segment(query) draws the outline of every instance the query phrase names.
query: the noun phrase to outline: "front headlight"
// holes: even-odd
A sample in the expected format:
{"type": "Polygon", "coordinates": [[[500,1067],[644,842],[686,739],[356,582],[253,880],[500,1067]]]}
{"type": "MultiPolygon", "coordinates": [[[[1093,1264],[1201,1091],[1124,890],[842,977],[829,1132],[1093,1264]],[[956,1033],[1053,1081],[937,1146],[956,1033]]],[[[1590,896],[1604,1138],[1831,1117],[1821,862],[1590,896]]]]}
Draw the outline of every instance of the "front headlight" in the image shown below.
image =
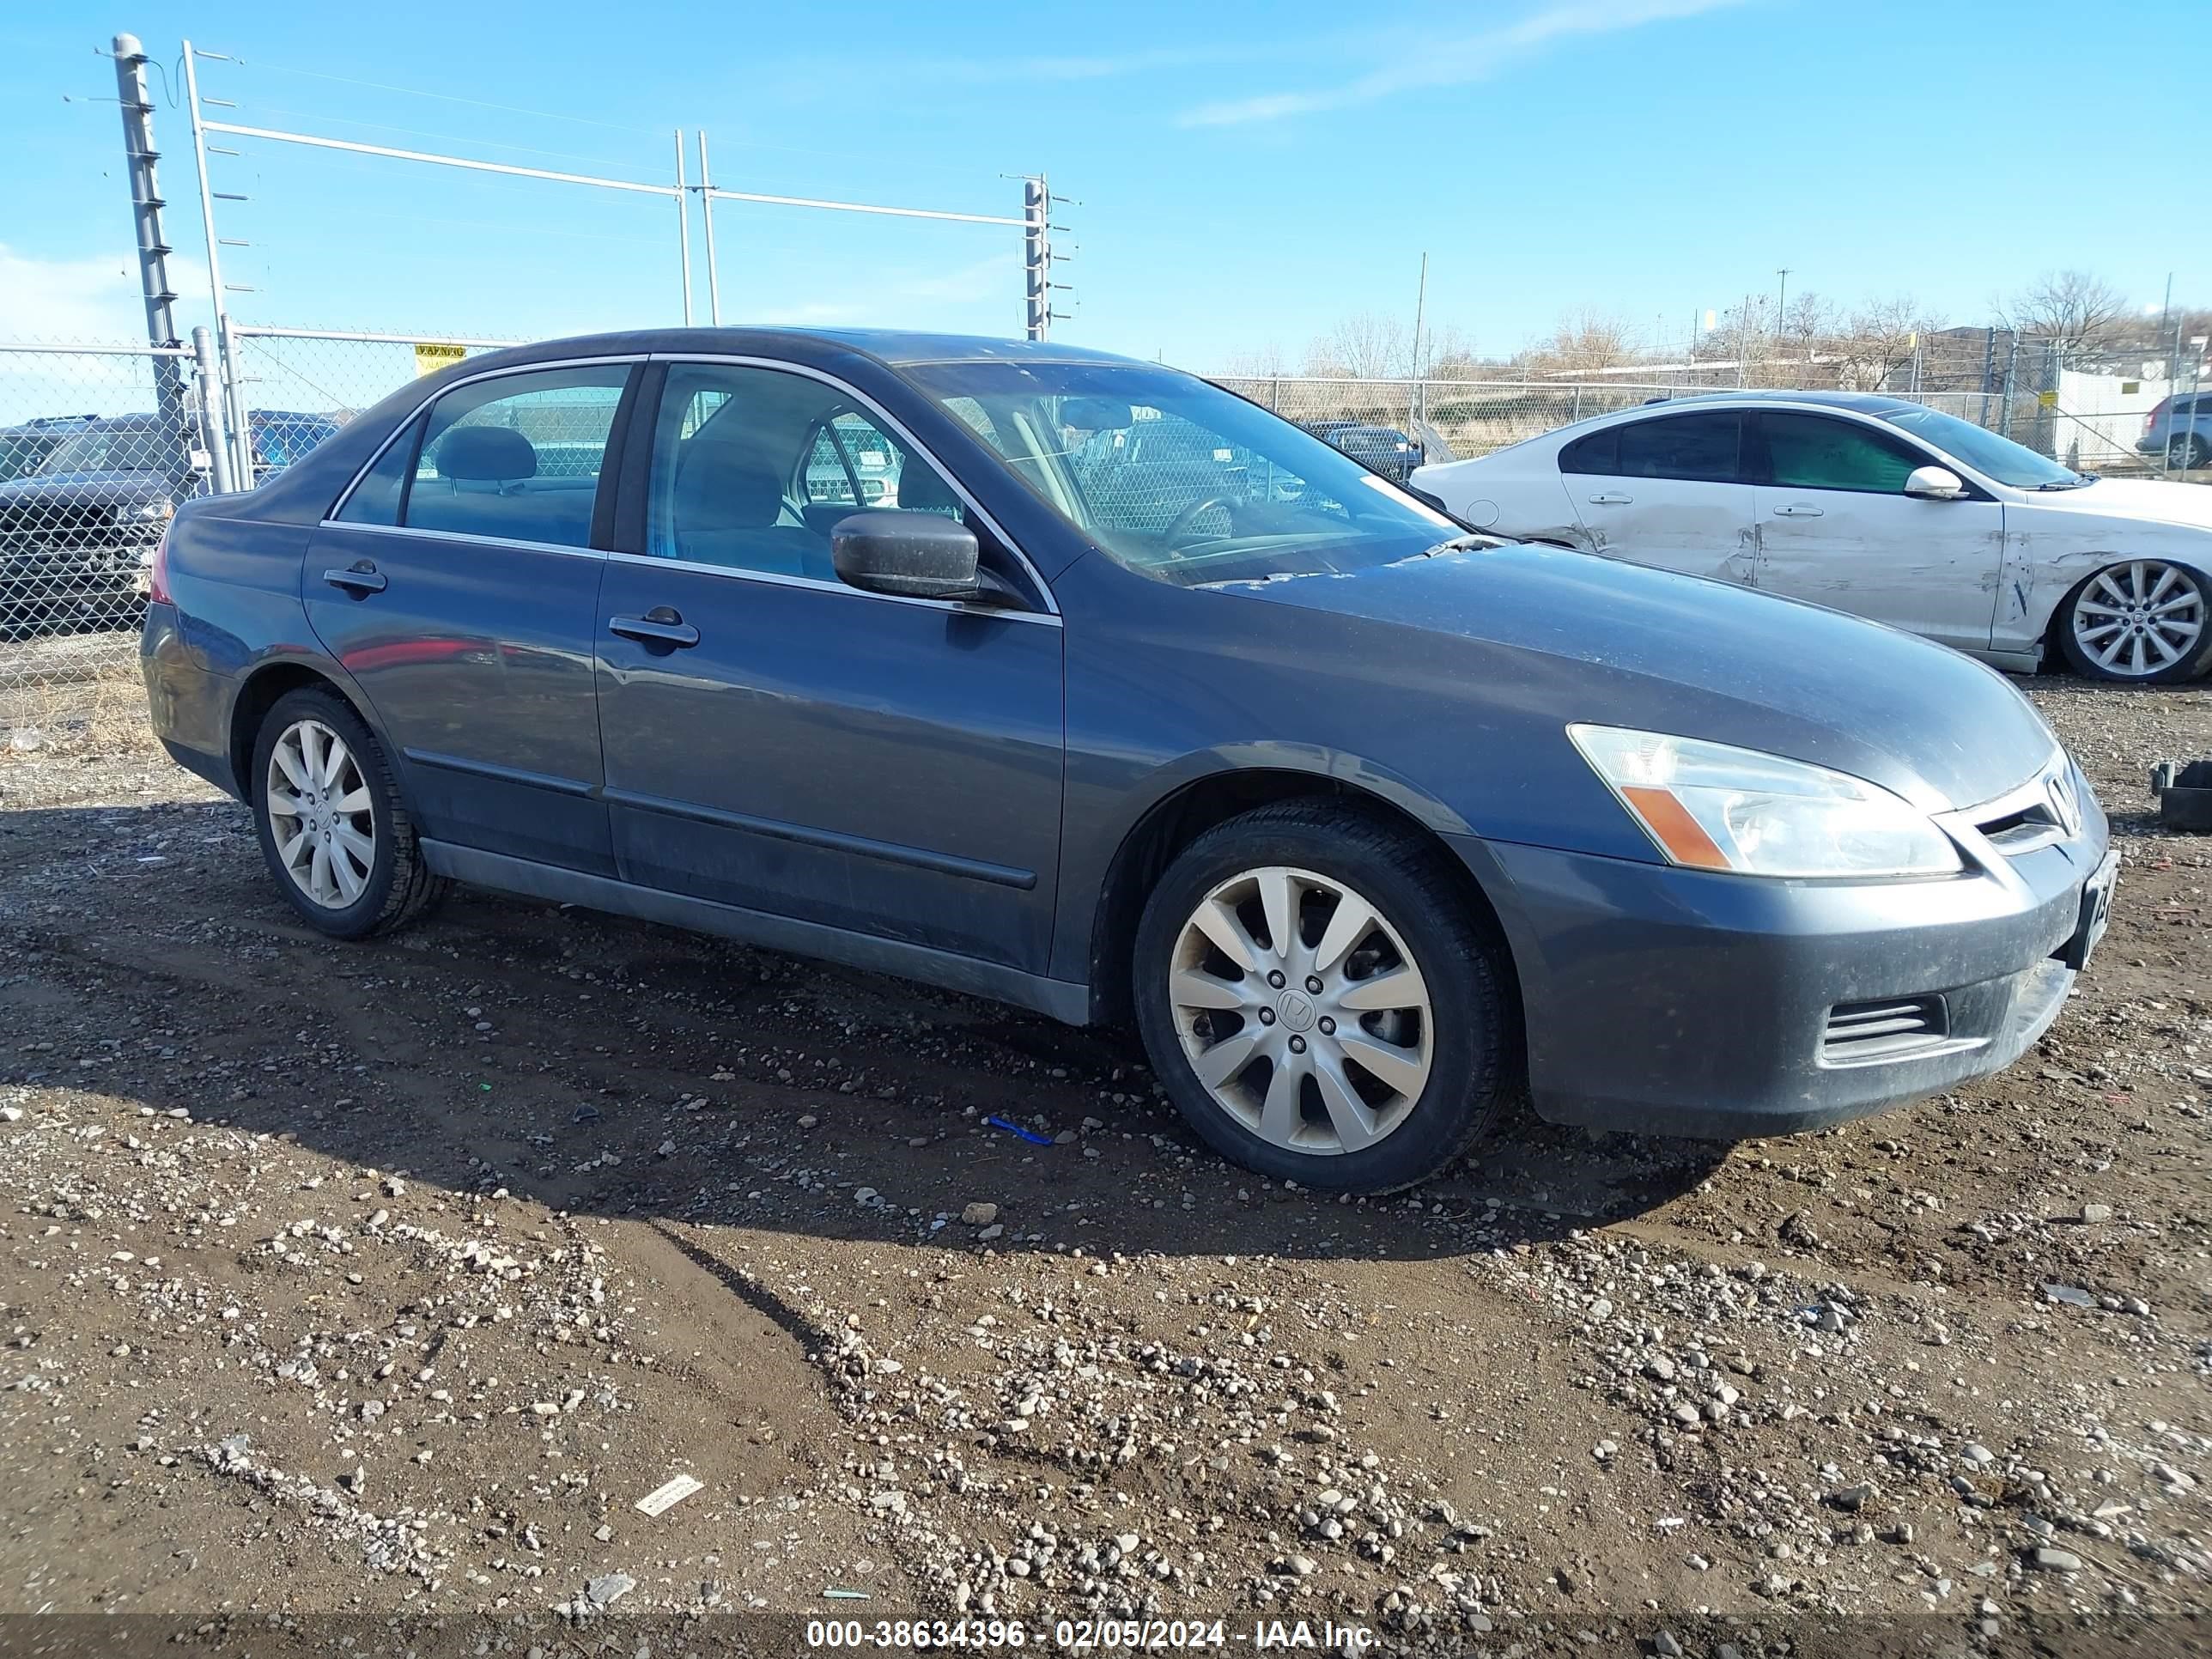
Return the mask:
{"type": "Polygon", "coordinates": [[[1573,724],[1566,731],[1576,746],[1671,862],[1684,866],[1775,878],[1897,878],[1953,874],[1963,867],[1955,847],[1926,815],[1892,793],[1843,773],[1760,752],[1697,739],[1595,725],[1573,724]]]}
{"type": "Polygon", "coordinates": [[[147,501],[117,506],[113,510],[115,521],[118,524],[143,524],[163,522],[173,515],[173,506],[167,501],[147,501]]]}

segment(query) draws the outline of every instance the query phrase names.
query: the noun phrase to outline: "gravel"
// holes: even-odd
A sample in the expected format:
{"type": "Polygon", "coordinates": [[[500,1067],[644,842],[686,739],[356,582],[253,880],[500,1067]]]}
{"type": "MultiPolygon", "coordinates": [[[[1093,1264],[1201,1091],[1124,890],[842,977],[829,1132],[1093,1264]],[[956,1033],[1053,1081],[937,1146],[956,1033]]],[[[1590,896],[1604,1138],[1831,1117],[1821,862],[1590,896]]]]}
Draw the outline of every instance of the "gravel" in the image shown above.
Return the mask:
{"type": "Polygon", "coordinates": [[[2030,687],[2115,812],[2124,869],[2100,962],[2048,1037],[2004,1076],[1831,1133],[1723,1148],[1559,1130],[1523,1119],[1442,1180],[1390,1200],[1329,1201],[1221,1164],[1181,1127],[1126,1038],[1071,1031],[991,1006],[576,911],[468,896],[399,939],[337,947],[302,931],[268,889],[246,817],[145,750],[100,756],[51,743],[0,758],[0,1266],[9,1346],[0,1370],[0,1464],[14,1520],[0,1545],[17,1610],[601,1620],[720,1614],[1224,1617],[1363,1624],[1401,1650],[1802,1653],[1839,1615],[1896,1620],[1960,1653],[2080,1618],[2180,1620],[2206,1608],[2212,1334],[2205,1273],[2212,842],[2156,834],[2142,781],[2154,759],[2212,754],[2212,706],[2201,691],[2123,692],[2046,680],[2030,687]],[[679,1472],[702,1486],[655,1516],[633,1505],[679,1472]],[[1038,1146],[984,1127],[994,1115],[1047,1137],[1038,1146]]]}

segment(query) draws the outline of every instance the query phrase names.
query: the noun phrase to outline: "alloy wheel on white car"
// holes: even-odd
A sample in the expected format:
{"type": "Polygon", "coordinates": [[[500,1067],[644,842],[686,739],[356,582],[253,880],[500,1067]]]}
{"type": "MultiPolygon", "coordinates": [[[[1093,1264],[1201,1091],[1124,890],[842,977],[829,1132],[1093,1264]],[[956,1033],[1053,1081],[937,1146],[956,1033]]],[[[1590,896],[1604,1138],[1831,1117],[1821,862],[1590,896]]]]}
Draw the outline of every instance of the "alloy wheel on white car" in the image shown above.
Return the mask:
{"type": "Polygon", "coordinates": [[[340,734],[320,720],[301,718],[280,733],[270,757],[263,795],[279,863],[297,889],[314,904],[332,911],[346,908],[359,901],[375,867],[377,830],[374,796],[359,762],[340,734]]]}
{"type": "Polygon", "coordinates": [[[2204,592],[2198,579],[2179,567],[2158,560],[2138,560],[2112,567],[2089,580],[2075,596],[2068,622],[2076,655],[2106,677],[2119,679],[2148,679],[2173,673],[2195,662],[2205,645],[2206,609],[2204,592]]]}
{"type": "Polygon", "coordinates": [[[1370,900],[1345,883],[1305,869],[1272,866],[1241,872],[1208,892],[1185,921],[1174,951],[1169,997],[1183,1051],[1199,1080],[1221,1110],[1268,1145],[1306,1155],[1358,1152],[1385,1139],[1402,1124],[1427,1085],[1434,1056],[1434,1017],[1427,983],[1405,939],[1370,900]]]}

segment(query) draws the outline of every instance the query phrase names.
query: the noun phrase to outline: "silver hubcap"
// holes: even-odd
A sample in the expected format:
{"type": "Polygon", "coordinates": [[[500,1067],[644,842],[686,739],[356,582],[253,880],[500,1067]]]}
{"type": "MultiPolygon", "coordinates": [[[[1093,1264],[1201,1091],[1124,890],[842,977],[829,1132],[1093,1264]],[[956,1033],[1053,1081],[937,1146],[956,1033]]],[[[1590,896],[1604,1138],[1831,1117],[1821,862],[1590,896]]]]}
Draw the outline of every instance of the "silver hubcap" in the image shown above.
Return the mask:
{"type": "Polygon", "coordinates": [[[331,909],[348,908],[362,896],[374,863],[376,829],[372,795],[357,761],[338,734],[319,720],[303,720],[286,728],[275,746],[264,784],[265,807],[281,862],[295,884],[315,903],[331,909]]]}
{"type": "Polygon", "coordinates": [[[2075,605],[2072,624],[2075,639],[2085,654],[2108,672],[2131,678],[2157,673],[2192,655],[2203,636],[2205,622],[2203,601],[2195,584],[2175,567],[2157,561],[2137,561],[2106,570],[2091,581],[2075,605]]]}
{"type": "Polygon", "coordinates": [[[1209,892],[1181,929],[1170,968],[1170,1001],[1184,1054],[1216,1103],[1243,1127],[1273,1145],[1306,1154],[1356,1153],[1399,1128],[1422,1096],[1432,1064],[1434,1031],[1429,994],[1419,966],[1399,933],[1370,902],[1341,882],[1302,869],[1271,866],[1240,873],[1209,892]]]}

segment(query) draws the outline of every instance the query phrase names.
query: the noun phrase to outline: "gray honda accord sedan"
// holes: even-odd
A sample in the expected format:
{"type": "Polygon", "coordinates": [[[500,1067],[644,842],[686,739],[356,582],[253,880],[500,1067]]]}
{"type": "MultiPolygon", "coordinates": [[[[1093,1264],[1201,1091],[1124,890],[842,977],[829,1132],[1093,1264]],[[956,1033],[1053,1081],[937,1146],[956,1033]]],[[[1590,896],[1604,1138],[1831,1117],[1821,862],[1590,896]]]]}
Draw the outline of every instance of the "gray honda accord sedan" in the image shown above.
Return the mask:
{"type": "Polygon", "coordinates": [[[1486,1131],[1522,1086],[1547,1119],[1646,1133],[1732,1139],[1822,1127],[2008,1064],[2050,1024],[2101,933],[2115,871],[2103,813],[2043,720],[1994,672],[1903,633],[1738,587],[1473,534],[1328,444],[1206,382],[1156,366],[1051,344],[886,333],[721,329],[595,335],[474,357],[395,394],[260,489],[182,507],[155,562],[143,658],[155,729],[176,761],[249,803],[277,890],[312,927],[354,939],[407,923],[454,881],[692,927],[1018,1004],[1070,1023],[1133,1022],[1166,1091],[1213,1147],[1268,1176],[1334,1190],[1384,1191],[1431,1176],[1486,1131]]]}

